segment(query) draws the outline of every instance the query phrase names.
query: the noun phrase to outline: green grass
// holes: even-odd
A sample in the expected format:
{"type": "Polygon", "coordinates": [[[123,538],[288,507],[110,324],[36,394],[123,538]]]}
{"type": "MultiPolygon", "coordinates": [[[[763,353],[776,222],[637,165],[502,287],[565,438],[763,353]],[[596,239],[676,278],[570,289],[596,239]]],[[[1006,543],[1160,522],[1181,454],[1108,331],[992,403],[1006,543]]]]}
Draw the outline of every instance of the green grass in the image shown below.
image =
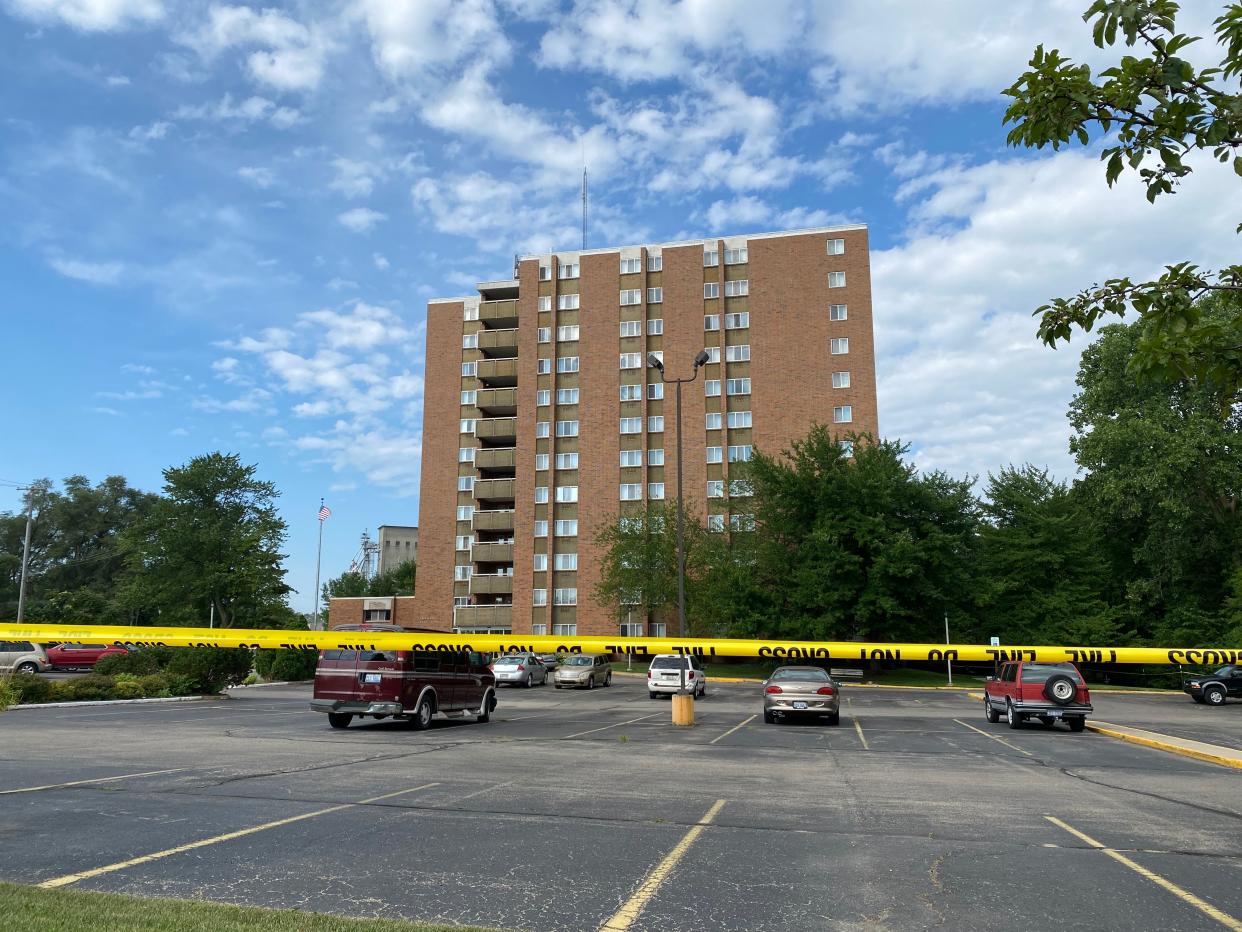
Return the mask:
{"type": "Polygon", "coordinates": [[[5,932],[75,932],[83,928],[107,932],[122,930],[137,932],[287,932],[456,932],[478,927],[451,926],[376,919],[351,919],[311,912],[244,907],[203,901],[191,901],[61,889],[45,890],[34,887],[0,882],[0,914],[5,932]]]}

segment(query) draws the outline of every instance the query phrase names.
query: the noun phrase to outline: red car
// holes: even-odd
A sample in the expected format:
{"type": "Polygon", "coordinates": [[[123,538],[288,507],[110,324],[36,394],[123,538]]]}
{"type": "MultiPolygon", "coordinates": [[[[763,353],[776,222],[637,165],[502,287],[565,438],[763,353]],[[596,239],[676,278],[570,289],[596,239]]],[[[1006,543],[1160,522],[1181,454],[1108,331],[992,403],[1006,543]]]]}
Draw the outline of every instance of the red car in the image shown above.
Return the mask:
{"type": "Polygon", "coordinates": [[[1058,721],[1064,720],[1075,733],[1085,729],[1085,717],[1093,712],[1088,689],[1078,669],[1071,663],[1014,661],[1002,664],[999,676],[989,677],[985,687],[985,715],[988,723],[997,723],[1003,714],[1011,728],[1019,728],[1027,719],[1036,719],[1051,727],[1058,721]]]}
{"type": "Polygon", "coordinates": [[[104,657],[119,654],[127,654],[128,650],[123,647],[101,644],[70,644],[66,643],[46,648],[47,657],[53,669],[65,670],[70,669],[92,669],[98,661],[104,657]]]}

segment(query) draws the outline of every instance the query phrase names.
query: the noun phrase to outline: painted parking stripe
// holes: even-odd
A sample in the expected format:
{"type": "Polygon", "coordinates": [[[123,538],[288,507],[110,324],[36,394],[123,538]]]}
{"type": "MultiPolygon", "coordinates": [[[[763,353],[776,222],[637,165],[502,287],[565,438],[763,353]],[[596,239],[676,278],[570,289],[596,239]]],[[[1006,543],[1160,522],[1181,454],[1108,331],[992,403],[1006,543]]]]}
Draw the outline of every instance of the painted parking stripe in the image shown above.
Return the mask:
{"type": "Polygon", "coordinates": [[[1117,851],[1107,846],[1054,816],[1046,815],[1048,821],[1076,837],[1085,843],[1154,883],[1234,932],[1242,932],[1242,921],[1226,913],[1159,874],[1139,864],[1117,851]]]}
{"type": "Polygon", "coordinates": [[[1033,756],[1032,753],[998,737],[960,720],[954,719],[955,722],[975,732],[1001,744],[1026,756],[1033,756]]]}
{"type": "Polygon", "coordinates": [[[751,716],[732,728],[710,741],[709,744],[714,744],[742,728],[757,717],[757,715],[751,715],[751,716]]]}
{"type": "Polygon", "coordinates": [[[611,917],[600,928],[600,932],[621,932],[628,929],[702,832],[714,819],[726,803],[726,799],[718,799],[672,850],[651,872],[635,894],[611,917]]]}
{"type": "Polygon", "coordinates": [[[859,720],[853,709],[852,700],[847,696],[847,705],[850,710],[850,715],[853,720],[856,731],[864,750],[870,751],[869,744],[864,734],[859,720]]]}
{"type": "Polygon", "coordinates": [[[341,804],[287,818],[264,823],[244,829],[218,835],[111,864],[50,879],[36,885],[41,888],[55,888],[67,886],[81,881],[211,845],[236,839],[267,830],[368,804],[374,803],[438,786],[440,783],[428,783],[420,786],[365,799],[352,803],[341,804]]]}
{"type": "Polygon", "coordinates": [[[646,720],[664,714],[660,712],[649,715],[588,730],[565,736],[565,738],[575,738],[613,728],[646,720]]]}
{"type": "Polygon", "coordinates": [[[0,790],[0,795],[7,795],[25,793],[111,782],[133,778],[181,772],[185,769],[183,768],[161,770],[119,775],[115,776],[74,781],[55,784],[0,790]]]}

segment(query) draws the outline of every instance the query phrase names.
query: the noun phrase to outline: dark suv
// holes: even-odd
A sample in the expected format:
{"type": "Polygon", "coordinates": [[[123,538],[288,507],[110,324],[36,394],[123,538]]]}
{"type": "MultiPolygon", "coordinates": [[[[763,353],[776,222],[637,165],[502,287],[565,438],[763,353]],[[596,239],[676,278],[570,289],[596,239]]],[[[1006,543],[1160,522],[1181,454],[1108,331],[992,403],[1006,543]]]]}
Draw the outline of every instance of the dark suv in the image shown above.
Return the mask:
{"type": "Polygon", "coordinates": [[[1193,676],[1186,681],[1182,689],[1198,703],[1215,706],[1224,705],[1227,696],[1242,698],[1242,664],[1221,667],[1213,673],[1193,676]]]}
{"type": "MultiPolygon", "coordinates": [[[[321,651],[315,675],[311,710],[327,713],[332,728],[346,728],[355,717],[407,719],[418,729],[426,729],[437,712],[456,719],[470,713],[479,723],[488,721],[497,704],[494,674],[487,668],[491,656],[476,651],[446,650],[387,651],[334,649],[321,651]]],[[[354,630],[403,631],[395,626],[371,626],[354,630]]]]}
{"type": "Polygon", "coordinates": [[[985,686],[985,715],[988,723],[997,723],[1003,713],[1011,728],[1019,728],[1024,721],[1034,718],[1051,727],[1058,720],[1065,720],[1072,731],[1081,732],[1085,727],[1085,717],[1093,712],[1088,689],[1078,669],[1071,663],[1015,661],[1003,664],[998,676],[989,678],[985,686]]]}

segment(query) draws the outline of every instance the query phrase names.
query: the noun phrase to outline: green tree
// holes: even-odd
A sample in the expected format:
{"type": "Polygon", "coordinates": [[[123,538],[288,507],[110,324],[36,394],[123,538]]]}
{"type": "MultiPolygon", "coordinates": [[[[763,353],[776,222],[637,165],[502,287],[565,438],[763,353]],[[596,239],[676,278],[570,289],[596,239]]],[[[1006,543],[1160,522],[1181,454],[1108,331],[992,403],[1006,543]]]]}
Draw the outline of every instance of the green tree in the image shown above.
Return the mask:
{"type": "Polygon", "coordinates": [[[322,613],[326,614],[332,598],[359,597],[411,596],[415,594],[416,582],[416,561],[407,561],[383,573],[378,574],[369,580],[360,572],[349,570],[321,585],[322,613]]]}
{"type": "Polygon", "coordinates": [[[211,452],[164,471],[164,496],[156,503],[150,515],[122,536],[122,546],[133,577],[126,594],[128,602],[168,623],[201,624],[213,606],[217,626],[259,626],[284,608],[284,597],[290,590],[284,581],[282,548],[287,530],[274,505],[278,493],[273,484],[256,478],[256,467],[243,464],[238,456],[211,452]]]}
{"type": "MultiPolygon", "coordinates": [[[[1113,46],[1120,37],[1127,48],[1136,50],[1094,77],[1088,64],[1075,64],[1055,50],[1036,49],[1028,70],[1004,93],[1012,99],[1003,119],[1013,125],[1007,140],[1013,146],[1060,148],[1073,142],[1088,146],[1093,135],[1104,138],[1105,178],[1110,187],[1127,168],[1138,172],[1146,187],[1149,201],[1172,192],[1192,171],[1185,157],[1204,150],[1242,175],[1242,97],[1237,90],[1237,79],[1242,73],[1242,5],[1229,3],[1215,23],[1216,42],[1222,49],[1219,67],[1197,69],[1179,53],[1199,38],[1176,33],[1177,4],[1168,0],[1095,0],[1083,16],[1094,21],[1093,34],[1097,47],[1113,46]]],[[[1130,361],[1130,372],[1140,377],[1193,381],[1214,387],[1218,417],[1229,417],[1230,401],[1242,386],[1242,343],[1236,338],[1242,307],[1234,303],[1232,321],[1204,319],[1200,299],[1206,295],[1242,293],[1242,264],[1213,271],[1180,261],[1155,280],[1135,283],[1128,278],[1113,279],[1040,307],[1039,337],[1050,346],[1069,340],[1075,329],[1090,331],[1103,317],[1134,311],[1141,317],[1141,338],[1130,361]]]]}

